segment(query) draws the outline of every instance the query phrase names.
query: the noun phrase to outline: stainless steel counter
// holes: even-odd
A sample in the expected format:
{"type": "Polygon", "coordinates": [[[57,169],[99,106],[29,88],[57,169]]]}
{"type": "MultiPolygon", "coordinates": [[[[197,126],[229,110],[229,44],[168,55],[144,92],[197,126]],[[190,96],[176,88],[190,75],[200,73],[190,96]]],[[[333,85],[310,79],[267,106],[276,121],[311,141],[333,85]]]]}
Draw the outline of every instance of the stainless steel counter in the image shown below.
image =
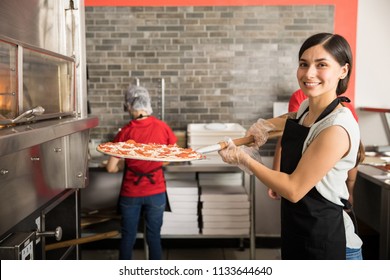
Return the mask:
{"type": "Polygon", "coordinates": [[[379,233],[379,259],[390,259],[390,173],[373,166],[365,165],[359,166],[359,170],[354,192],[354,208],[357,217],[366,224],[379,233]]]}
{"type": "Polygon", "coordinates": [[[358,167],[359,171],[359,174],[364,178],[384,188],[389,190],[390,188],[390,172],[386,172],[374,166],[366,165],[362,165],[358,167]]]}
{"type": "Polygon", "coordinates": [[[12,153],[55,139],[81,131],[92,128],[98,125],[98,117],[89,117],[87,118],[67,118],[50,120],[43,122],[33,122],[29,124],[0,129],[0,136],[1,140],[0,145],[0,156],[6,155],[12,153]]]}

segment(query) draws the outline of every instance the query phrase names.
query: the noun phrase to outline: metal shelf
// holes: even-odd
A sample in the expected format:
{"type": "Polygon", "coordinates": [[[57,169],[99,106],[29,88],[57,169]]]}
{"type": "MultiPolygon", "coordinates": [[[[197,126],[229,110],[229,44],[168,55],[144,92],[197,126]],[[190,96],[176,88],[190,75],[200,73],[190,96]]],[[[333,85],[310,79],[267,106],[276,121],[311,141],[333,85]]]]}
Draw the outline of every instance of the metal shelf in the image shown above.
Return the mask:
{"type": "MultiPolygon", "coordinates": [[[[248,194],[250,202],[250,228],[249,235],[205,235],[201,234],[195,235],[162,235],[162,238],[205,238],[249,238],[250,244],[250,260],[256,259],[255,253],[256,249],[255,238],[255,177],[252,175],[248,175],[244,173],[244,178],[243,187],[249,186],[249,194],[248,194]]],[[[182,163],[180,164],[171,164],[164,167],[164,170],[169,173],[181,172],[184,173],[190,172],[201,173],[243,173],[243,171],[237,167],[231,165],[225,164],[195,165],[191,165],[191,163],[182,163]]]]}

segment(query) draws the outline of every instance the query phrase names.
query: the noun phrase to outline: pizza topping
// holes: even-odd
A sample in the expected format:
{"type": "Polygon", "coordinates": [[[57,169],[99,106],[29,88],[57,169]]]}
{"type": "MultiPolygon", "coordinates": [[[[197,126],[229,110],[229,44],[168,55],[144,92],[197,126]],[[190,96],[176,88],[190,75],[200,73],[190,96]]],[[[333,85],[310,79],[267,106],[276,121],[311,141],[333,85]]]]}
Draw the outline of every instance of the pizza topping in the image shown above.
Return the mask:
{"type": "Polygon", "coordinates": [[[125,142],[108,142],[100,144],[97,148],[98,151],[114,156],[137,159],[145,160],[162,161],[184,161],[188,160],[201,159],[205,157],[190,148],[182,148],[176,145],[170,145],[151,143],[148,144],[138,143],[133,140],[129,140],[125,142]]]}

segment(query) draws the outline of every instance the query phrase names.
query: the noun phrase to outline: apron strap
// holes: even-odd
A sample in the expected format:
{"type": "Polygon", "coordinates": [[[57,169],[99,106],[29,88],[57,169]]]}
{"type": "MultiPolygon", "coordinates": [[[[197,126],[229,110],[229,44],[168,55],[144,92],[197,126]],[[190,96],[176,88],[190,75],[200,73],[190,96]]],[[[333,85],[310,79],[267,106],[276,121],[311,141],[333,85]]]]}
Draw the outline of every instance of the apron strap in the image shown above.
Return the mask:
{"type": "Polygon", "coordinates": [[[128,168],[126,169],[131,172],[137,176],[138,176],[137,180],[135,181],[134,182],[135,185],[138,185],[140,181],[143,177],[145,177],[149,180],[151,184],[155,184],[155,180],[153,178],[154,174],[152,174],[160,169],[162,169],[162,166],[159,167],[152,170],[147,173],[145,173],[132,170],[134,169],[128,168]]]}
{"type": "Polygon", "coordinates": [[[348,200],[344,199],[340,199],[344,206],[343,209],[350,217],[353,223],[355,229],[355,233],[358,235],[359,234],[358,229],[358,225],[355,213],[352,205],[348,200]]]}
{"type": "MultiPolygon", "coordinates": [[[[330,103],[316,120],[314,123],[315,123],[321,120],[334,110],[338,105],[339,104],[343,102],[350,103],[351,101],[348,97],[344,96],[340,96],[335,99],[330,103]]],[[[299,116],[298,121],[299,121],[304,114],[309,111],[309,107],[307,107],[303,113],[299,116]]]]}

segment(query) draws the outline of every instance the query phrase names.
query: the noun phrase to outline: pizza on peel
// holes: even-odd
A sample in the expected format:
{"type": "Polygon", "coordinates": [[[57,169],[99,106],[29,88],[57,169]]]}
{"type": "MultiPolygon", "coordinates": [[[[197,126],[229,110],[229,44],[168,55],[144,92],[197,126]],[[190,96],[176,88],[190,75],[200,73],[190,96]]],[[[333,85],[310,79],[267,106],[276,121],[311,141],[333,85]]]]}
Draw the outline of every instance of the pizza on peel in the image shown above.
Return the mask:
{"type": "Polygon", "coordinates": [[[202,159],[204,158],[204,156],[190,148],[182,148],[176,145],[170,145],[151,143],[146,144],[142,143],[138,143],[133,140],[129,140],[125,142],[108,142],[98,145],[97,150],[98,151],[105,154],[117,157],[141,160],[158,161],[173,162],[178,161],[188,161],[202,159]]]}

